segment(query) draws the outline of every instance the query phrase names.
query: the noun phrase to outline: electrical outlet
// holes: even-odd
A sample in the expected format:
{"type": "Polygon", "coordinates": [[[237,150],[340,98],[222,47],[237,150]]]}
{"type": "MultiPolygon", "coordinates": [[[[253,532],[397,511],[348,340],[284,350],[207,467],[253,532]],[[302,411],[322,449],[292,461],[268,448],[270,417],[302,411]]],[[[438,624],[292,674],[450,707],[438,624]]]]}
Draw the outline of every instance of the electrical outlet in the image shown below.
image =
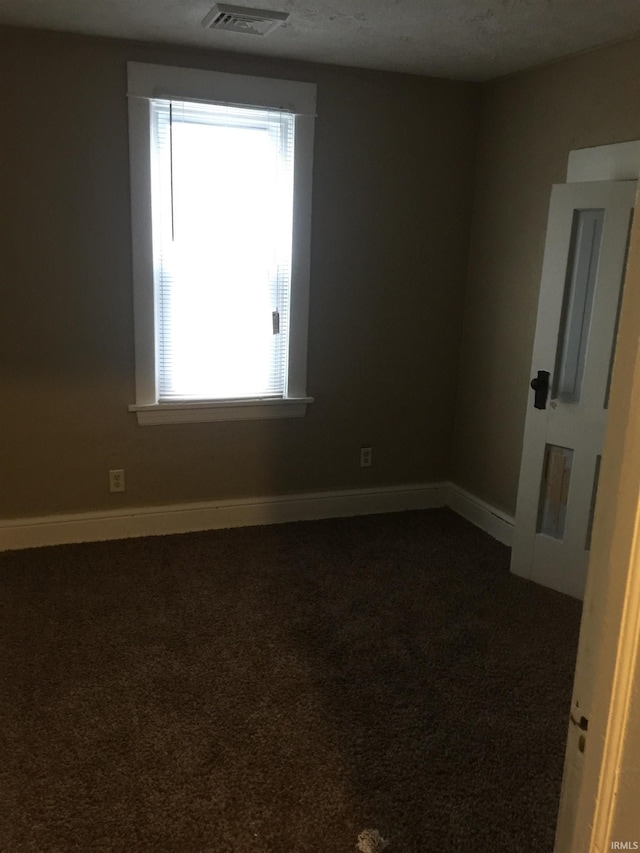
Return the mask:
{"type": "Polygon", "coordinates": [[[109,482],[110,492],[125,492],[125,474],[124,469],[113,469],[109,471],[109,482]]]}
{"type": "Polygon", "coordinates": [[[372,447],[360,447],[360,467],[370,467],[372,464],[372,447]]]}

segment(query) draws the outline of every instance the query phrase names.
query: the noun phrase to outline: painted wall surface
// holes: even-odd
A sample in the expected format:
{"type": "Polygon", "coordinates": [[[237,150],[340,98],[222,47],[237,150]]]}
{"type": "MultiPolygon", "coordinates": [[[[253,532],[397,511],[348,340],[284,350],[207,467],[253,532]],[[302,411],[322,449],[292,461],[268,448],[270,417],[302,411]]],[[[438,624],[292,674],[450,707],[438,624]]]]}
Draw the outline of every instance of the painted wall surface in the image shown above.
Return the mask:
{"type": "Polygon", "coordinates": [[[551,184],[565,182],[568,155],[571,150],[640,138],[640,43],[639,39],[488,84],[484,87],[467,289],[465,304],[452,478],[455,482],[499,508],[514,514],[526,409],[531,402],[530,367],[551,184]]]}
{"type": "Polygon", "coordinates": [[[2,193],[2,310],[0,314],[0,366],[2,381],[0,516],[9,518],[112,508],[436,480],[448,476],[471,204],[470,192],[479,110],[477,86],[414,77],[254,59],[152,45],[3,28],[1,42],[3,136],[0,162],[2,193]],[[127,60],[190,66],[318,82],[314,179],[308,393],[316,398],[304,419],[140,427],[126,406],[135,401],[126,73],[127,60]],[[108,494],[108,469],[125,468],[127,492],[108,494]],[[359,469],[359,446],[374,446],[374,467],[359,469]]]}

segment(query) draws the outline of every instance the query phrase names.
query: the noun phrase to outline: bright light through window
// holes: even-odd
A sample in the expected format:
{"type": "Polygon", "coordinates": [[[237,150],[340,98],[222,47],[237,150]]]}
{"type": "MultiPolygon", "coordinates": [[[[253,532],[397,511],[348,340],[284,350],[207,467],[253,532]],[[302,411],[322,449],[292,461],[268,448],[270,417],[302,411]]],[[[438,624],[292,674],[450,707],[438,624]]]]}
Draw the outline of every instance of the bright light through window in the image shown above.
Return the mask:
{"type": "Polygon", "coordinates": [[[292,237],[293,181],[293,115],[273,111],[182,102],[152,101],[152,148],[154,265],[156,285],[158,400],[236,399],[283,396],[286,392],[286,377],[292,237]]]}
{"type": "Polygon", "coordinates": [[[143,63],[129,62],[127,66],[130,164],[136,400],[129,407],[141,425],[303,417],[312,398],[307,395],[307,351],[310,278],[313,153],[317,90],[314,83],[143,63]]]}

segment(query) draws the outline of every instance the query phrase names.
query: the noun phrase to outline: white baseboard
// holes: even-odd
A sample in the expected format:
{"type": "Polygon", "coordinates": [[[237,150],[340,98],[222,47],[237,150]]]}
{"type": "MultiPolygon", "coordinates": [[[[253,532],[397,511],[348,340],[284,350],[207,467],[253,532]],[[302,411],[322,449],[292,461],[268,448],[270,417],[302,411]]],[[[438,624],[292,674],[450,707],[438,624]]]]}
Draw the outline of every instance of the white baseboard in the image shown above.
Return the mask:
{"type": "Polygon", "coordinates": [[[0,521],[0,551],[90,541],[98,541],[307,520],[342,517],[447,506],[504,544],[510,545],[514,519],[451,483],[437,482],[421,484],[218,501],[48,516],[0,521]]]}
{"type": "Polygon", "coordinates": [[[402,486],[230,500],[74,514],[69,514],[0,521],[0,551],[42,546],[189,532],[195,531],[296,521],[440,507],[446,504],[448,483],[428,483],[402,486]]]}
{"type": "Polygon", "coordinates": [[[496,508],[458,486],[451,483],[448,488],[447,505],[454,511],[505,545],[511,546],[514,526],[515,521],[513,517],[496,508]]]}

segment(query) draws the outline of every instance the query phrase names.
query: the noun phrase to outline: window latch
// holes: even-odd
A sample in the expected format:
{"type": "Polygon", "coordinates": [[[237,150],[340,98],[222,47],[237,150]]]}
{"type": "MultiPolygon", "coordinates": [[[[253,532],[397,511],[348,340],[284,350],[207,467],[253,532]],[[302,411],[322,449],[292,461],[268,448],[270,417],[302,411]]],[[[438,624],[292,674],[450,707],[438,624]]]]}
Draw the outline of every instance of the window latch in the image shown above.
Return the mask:
{"type": "Polygon", "coordinates": [[[276,335],[280,333],[280,315],[278,310],[272,312],[272,326],[273,334],[276,335]]]}

